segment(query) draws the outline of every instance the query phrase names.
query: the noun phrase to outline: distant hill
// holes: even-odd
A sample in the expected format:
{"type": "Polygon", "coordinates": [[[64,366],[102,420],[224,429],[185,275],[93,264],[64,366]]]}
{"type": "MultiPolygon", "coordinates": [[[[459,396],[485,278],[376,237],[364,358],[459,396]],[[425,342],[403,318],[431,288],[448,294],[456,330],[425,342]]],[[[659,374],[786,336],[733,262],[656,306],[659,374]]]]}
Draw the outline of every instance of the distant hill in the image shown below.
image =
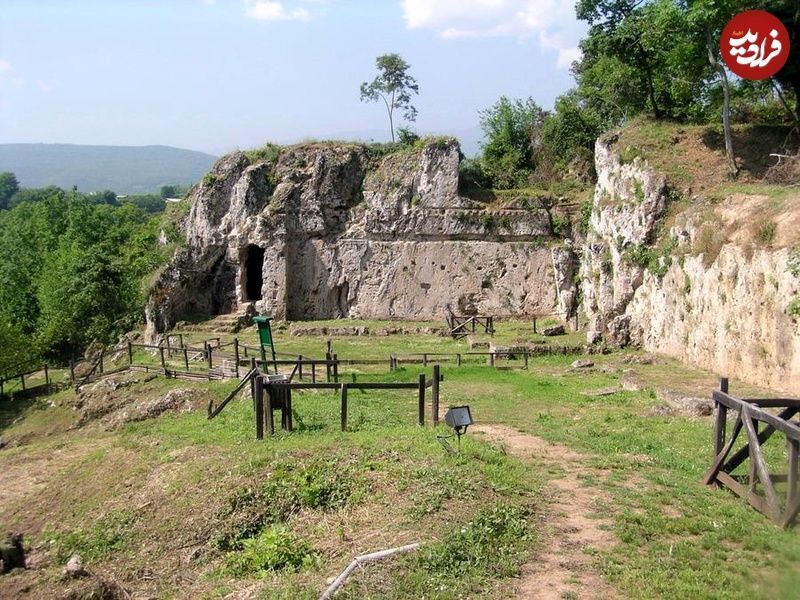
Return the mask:
{"type": "Polygon", "coordinates": [[[199,181],[217,158],[209,154],[166,146],[107,146],[56,144],[0,144],[0,172],[9,171],[14,172],[22,187],[44,187],[52,184],[66,189],[76,185],[80,191],[88,192],[109,189],[121,194],[129,194],[157,192],[162,185],[171,184],[187,185],[199,181]]]}

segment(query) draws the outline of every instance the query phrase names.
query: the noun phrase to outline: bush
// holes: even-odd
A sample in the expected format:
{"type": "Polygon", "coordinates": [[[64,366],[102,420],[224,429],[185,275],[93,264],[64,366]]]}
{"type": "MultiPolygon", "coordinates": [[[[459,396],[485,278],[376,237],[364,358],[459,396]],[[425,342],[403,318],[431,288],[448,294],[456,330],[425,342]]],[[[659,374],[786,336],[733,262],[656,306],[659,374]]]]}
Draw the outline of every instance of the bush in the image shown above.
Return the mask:
{"type": "Polygon", "coordinates": [[[401,146],[413,146],[420,140],[420,136],[415,132],[408,128],[400,127],[397,132],[398,136],[398,141],[401,146]]]}
{"type": "Polygon", "coordinates": [[[791,274],[795,277],[800,277],[800,248],[793,248],[789,253],[787,264],[787,268],[790,274],[791,274]]]}
{"type": "Polygon", "coordinates": [[[466,191],[477,188],[485,188],[490,187],[491,183],[488,177],[484,171],[480,159],[475,158],[471,159],[466,158],[459,163],[459,189],[466,191]]]}
{"type": "Polygon", "coordinates": [[[242,550],[228,553],[225,558],[224,571],[229,574],[236,577],[263,576],[279,571],[296,572],[313,565],[317,559],[317,554],[309,544],[295,535],[284,526],[273,526],[260,532],[258,536],[244,541],[242,550]]]}

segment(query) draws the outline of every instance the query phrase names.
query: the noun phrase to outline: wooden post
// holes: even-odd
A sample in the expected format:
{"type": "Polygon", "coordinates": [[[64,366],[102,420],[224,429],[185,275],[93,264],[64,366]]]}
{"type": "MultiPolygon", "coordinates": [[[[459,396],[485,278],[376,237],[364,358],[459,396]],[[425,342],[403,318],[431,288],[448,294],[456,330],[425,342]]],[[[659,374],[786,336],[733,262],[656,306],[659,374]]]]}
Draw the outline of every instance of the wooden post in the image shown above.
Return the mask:
{"type": "Polygon", "coordinates": [[[529,367],[529,360],[528,353],[527,349],[523,352],[524,356],[524,368],[527,370],[529,367]]]}
{"type": "Polygon", "coordinates": [[[419,375],[418,394],[418,420],[420,426],[424,426],[425,396],[425,388],[426,382],[425,373],[419,375]]]}
{"type": "MultiPolygon", "coordinates": [[[[756,461],[752,459],[752,455],[749,466],[749,492],[755,493],[758,475],[756,467],[756,461]]],[[[759,422],[757,420],[753,420],[753,425],[756,436],[756,443],[758,443],[759,422]]]]}
{"type": "Polygon", "coordinates": [[[312,383],[316,383],[316,362],[312,362],[311,367],[312,383]]]}
{"type": "Polygon", "coordinates": [[[160,361],[162,369],[166,369],[164,353],[164,348],[160,346],[159,347],[160,361]]]}
{"type": "Polygon", "coordinates": [[[489,355],[489,365],[493,367],[495,366],[495,353],[490,352],[489,355]]]}
{"type": "Polygon", "coordinates": [[[339,382],[338,358],[338,357],[337,353],[336,355],[335,353],[333,356],[333,370],[334,382],[337,383],[339,382]]]}
{"type": "MultiPolygon", "coordinates": [[[[262,377],[255,377],[255,390],[254,399],[256,434],[256,439],[262,440],[264,436],[264,387],[262,377]]],[[[271,415],[271,410],[269,414],[271,415]]]]}
{"type": "Polygon", "coordinates": [[[389,368],[390,372],[394,371],[394,359],[393,355],[390,355],[389,360],[389,368]]]}
{"type": "Polygon", "coordinates": [[[71,357],[69,365],[70,371],[70,376],[71,382],[75,383],[74,382],[75,380],[74,365],[74,361],[71,357]]]}
{"type": "Polygon", "coordinates": [[[328,352],[325,357],[326,363],[326,382],[330,383],[332,370],[330,361],[332,360],[332,355],[328,352]]]}
{"type": "Polygon", "coordinates": [[[343,383],[341,387],[341,431],[345,433],[347,426],[347,414],[348,408],[347,404],[348,386],[346,383],[343,383]]]}
{"type": "Polygon", "coordinates": [[[185,367],[187,372],[190,370],[189,366],[188,351],[186,347],[183,347],[183,354],[185,367]]]}
{"type": "Polygon", "coordinates": [[[166,336],[166,343],[168,356],[171,357],[172,355],[171,343],[170,340],[171,336],[169,334],[167,335],[166,336]]]}
{"type": "Polygon", "coordinates": [[[538,333],[537,328],[537,318],[535,315],[533,318],[533,331],[534,333],[538,333]]]}
{"type": "Polygon", "coordinates": [[[132,364],[133,360],[133,355],[132,344],[129,340],[127,344],[127,349],[129,361],[129,365],[132,364]]]}
{"type": "MultiPolygon", "coordinates": [[[[255,386],[254,381],[257,377],[258,376],[251,378],[250,382],[251,392],[251,397],[255,398],[255,386]]],[[[252,371],[257,368],[256,367],[256,361],[255,357],[250,357],[250,371],[252,371]]]]}
{"type": "Polygon", "coordinates": [[[48,365],[46,364],[44,365],[45,381],[47,386],[49,386],[50,382],[49,377],[48,365]]]}
{"type": "MultiPolygon", "coordinates": [[[[716,409],[714,435],[714,457],[718,456],[724,448],[726,433],[727,407],[722,404],[717,402],[716,409]]],[[[720,391],[727,394],[729,385],[728,378],[720,378],[720,391]]]]}
{"type": "Polygon", "coordinates": [[[212,353],[213,351],[211,345],[207,345],[207,366],[210,371],[213,367],[213,362],[212,353]]]}
{"type": "Polygon", "coordinates": [[[301,381],[303,380],[303,367],[302,360],[303,362],[303,357],[302,355],[298,355],[298,376],[301,381]]]}
{"type": "Polygon", "coordinates": [[[179,335],[178,333],[180,346],[182,348],[185,348],[184,340],[183,335],[181,332],[179,335]]]}
{"type": "Polygon", "coordinates": [[[434,427],[438,425],[439,417],[439,394],[440,372],[440,365],[434,365],[433,368],[432,395],[431,393],[432,407],[432,422],[434,427]]]}
{"type": "Polygon", "coordinates": [[[461,367],[462,365],[462,357],[461,353],[457,353],[456,355],[457,363],[457,367],[461,367]]]}
{"type": "Polygon", "coordinates": [[[333,354],[332,341],[333,340],[327,340],[327,347],[326,354],[333,354]]]}
{"type": "Polygon", "coordinates": [[[234,349],[235,371],[235,375],[237,379],[240,377],[240,359],[239,342],[238,338],[234,338],[234,343],[233,341],[234,349]]]}
{"type": "Polygon", "coordinates": [[[798,496],[798,473],[800,449],[800,441],[789,439],[788,456],[787,494],[787,507],[791,507],[798,496]]]}
{"type": "Polygon", "coordinates": [[[428,364],[427,353],[423,353],[423,366],[427,366],[428,364]]]}
{"type": "Polygon", "coordinates": [[[271,437],[275,432],[274,411],[276,409],[279,397],[276,388],[274,384],[267,384],[264,388],[266,393],[263,407],[266,430],[271,437]]]}

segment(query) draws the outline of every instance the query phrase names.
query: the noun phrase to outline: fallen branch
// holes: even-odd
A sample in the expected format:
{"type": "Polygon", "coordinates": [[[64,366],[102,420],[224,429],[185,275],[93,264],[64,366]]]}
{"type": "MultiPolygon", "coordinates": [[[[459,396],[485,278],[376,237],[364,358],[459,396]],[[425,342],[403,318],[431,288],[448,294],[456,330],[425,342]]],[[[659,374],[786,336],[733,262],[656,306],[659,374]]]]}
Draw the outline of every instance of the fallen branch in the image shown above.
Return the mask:
{"type": "Polygon", "coordinates": [[[330,600],[338,590],[347,580],[355,569],[364,564],[377,561],[400,553],[415,551],[420,547],[419,543],[412,544],[385,550],[363,555],[357,556],[354,559],[347,567],[325,591],[321,596],[319,600],[330,600]]]}

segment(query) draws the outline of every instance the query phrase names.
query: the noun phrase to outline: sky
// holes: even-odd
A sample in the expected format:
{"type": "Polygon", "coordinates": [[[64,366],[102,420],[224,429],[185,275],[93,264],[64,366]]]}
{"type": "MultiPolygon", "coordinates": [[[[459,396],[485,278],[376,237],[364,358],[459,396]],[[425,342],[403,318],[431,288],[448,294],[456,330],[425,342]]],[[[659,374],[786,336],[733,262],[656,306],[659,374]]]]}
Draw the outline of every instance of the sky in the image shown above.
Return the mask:
{"type": "Polygon", "coordinates": [[[469,146],[480,136],[478,111],[492,105],[500,96],[530,97],[550,109],[555,98],[574,84],[568,67],[579,55],[577,44],[586,27],[575,20],[573,0],[0,0],[0,143],[58,143],[136,145],[162,144],[220,154],[234,149],[257,147],[269,141],[281,143],[328,138],[389,139],[388,121],[383,106],[360,102],[359,85],[375,76],[375,56],[398,52],[409,64],[421,90],[413,102],[420,113],[413,129],[423,134],[450,134],[462,137],[469,146]]]}

